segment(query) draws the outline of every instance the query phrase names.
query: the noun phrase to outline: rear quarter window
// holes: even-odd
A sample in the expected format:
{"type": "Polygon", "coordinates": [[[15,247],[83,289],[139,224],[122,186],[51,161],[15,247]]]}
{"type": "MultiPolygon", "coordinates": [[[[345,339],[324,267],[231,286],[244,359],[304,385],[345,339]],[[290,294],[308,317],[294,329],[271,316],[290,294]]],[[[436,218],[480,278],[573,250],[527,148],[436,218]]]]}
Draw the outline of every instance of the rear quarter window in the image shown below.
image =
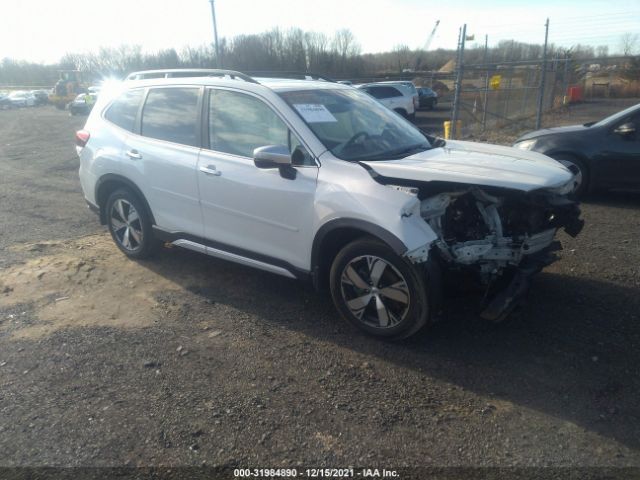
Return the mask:
{"type": "Polygon", "coordinates": [[[111,104],[105,113],[104,118],[110,122],[128,131],[133,131],[135,127],[135,123],[137,114],[143,94],[143,90],[141,89],[126,91],[111,104]]]}

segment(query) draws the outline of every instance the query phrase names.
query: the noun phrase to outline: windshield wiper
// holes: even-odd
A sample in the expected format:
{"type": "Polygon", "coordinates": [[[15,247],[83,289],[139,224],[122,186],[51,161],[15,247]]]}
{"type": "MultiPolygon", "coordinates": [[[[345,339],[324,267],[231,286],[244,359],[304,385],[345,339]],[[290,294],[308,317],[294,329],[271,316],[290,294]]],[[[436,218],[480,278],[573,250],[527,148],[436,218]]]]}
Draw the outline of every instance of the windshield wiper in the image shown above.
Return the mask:
{"type": "Polygon", "coordinates": [[[399,149],[393,150],[385,152],[375,155],[361,159],[365,161],[372,160],[388,159],[390,160],[404,158],[418,152],[428,150],[432,148],[431,146],[427,144],[422,143],[399,149]]]}
{"type": "Polygon", "coordinates": [[[446,145],[446,141],[443,138],[439,137],[435,137],[431,144],[433,148],[438,148],[443,147],[446,145]]]}

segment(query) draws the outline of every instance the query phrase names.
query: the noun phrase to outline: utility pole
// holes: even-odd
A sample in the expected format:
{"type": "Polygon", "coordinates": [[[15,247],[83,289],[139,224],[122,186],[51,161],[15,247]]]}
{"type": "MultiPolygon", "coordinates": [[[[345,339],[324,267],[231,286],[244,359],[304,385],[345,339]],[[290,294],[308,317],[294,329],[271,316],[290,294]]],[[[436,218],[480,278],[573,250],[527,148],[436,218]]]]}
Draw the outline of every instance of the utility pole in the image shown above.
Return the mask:
{"type": "Polygon", "coordinates": [[[456,139],[457,129],[457,124],[460,102],[460,97],[462,88],[463,74],[463,59],[466,36],[466,24],[464,24],[459,33],[458,52],[456,63],[456,68],[457,72],[456,76],[454,98],[451,123],[450,130],[451,134],[450,135],[452,139],[456,139]]]}
{"type": "Polygon", "coordinates": [[[538,100],[536,120],[536,124],[535,128],[540,130],[541,126],[542,113],[544,98],[544,93],[546,77],[547,63],[547,50],[548,42],[549,24],[549,20],[547,17],[545,25],[545,39],[543,51],[543,55],[541,71],[541,75],[539,95],[538,100]]]}
{"type": "Polygon", "coordinates": [[[217,29],[216,18],[215,11],[214,0],[209,0],[211,6],[211,10],[213,25],[214,38],[216,58],[216,67],[223,68],[223,62],[220,53],[218,38],[217,29]]]}

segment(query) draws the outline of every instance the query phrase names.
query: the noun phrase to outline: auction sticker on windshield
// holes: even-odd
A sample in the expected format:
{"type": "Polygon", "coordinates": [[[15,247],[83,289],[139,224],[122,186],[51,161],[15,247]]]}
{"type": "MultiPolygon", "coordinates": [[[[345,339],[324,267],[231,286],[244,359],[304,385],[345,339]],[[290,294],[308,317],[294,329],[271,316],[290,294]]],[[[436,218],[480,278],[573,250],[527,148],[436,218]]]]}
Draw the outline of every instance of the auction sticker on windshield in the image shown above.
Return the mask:
{"type": "Polygon", "coordinates": [[[337,122],[337,120],[325,106],[321,104],[295,104],[293,105],[307,123],[314,123],[337,122]]]}

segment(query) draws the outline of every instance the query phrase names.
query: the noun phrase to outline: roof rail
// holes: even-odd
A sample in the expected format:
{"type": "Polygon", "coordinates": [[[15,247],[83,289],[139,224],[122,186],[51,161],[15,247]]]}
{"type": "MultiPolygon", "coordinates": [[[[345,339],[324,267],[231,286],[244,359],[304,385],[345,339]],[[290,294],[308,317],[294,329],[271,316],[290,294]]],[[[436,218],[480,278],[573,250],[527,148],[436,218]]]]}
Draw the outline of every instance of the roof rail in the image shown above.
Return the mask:
{"type": "Polygon", "coordinates": [[[322,75],[310,72],[286,71],[253,71],[247,73],[253,77],[276,78],[292,79],[307,80],[318,80],[335,83],[336,81],[329,77],[322,75]]]}
{"type": "Polygon", "coordinates": [[[173,78],[196,77],[228,77],[232,79],[239,79],[251,83],[259,83],[250,76],[243,73],[231,70],[219,69],[160,69],[156,70],[150,70],[133,72],[126,76],[124,80],[137,80],[159,78],[173,78]]]}

